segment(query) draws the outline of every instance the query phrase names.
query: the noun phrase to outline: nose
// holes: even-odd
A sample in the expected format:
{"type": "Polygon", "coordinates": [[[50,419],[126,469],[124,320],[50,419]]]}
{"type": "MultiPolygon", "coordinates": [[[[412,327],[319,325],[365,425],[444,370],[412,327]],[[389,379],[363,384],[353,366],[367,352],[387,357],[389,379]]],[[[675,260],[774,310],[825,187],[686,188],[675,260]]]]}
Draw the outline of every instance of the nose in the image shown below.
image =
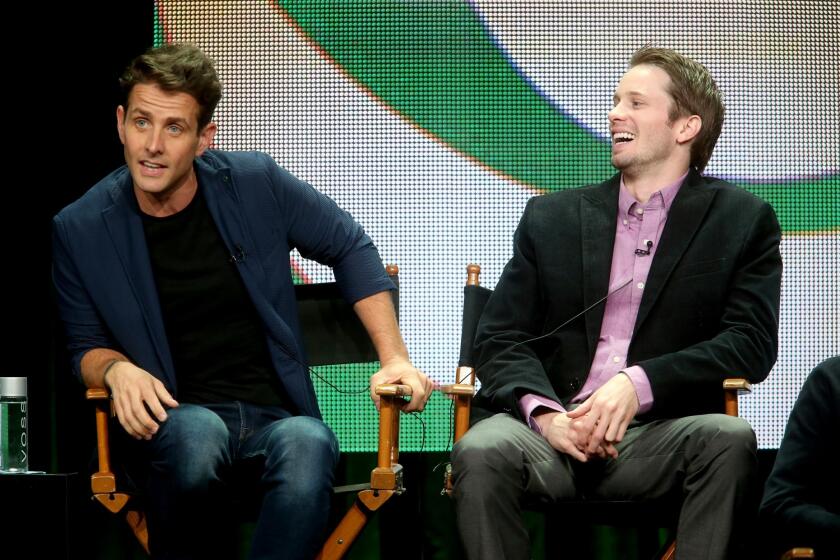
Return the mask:
{"type": "Polygon", "coordinates": [[[148,152],[154,154],[162,153],[163,149],[163,138],[162,136],[163,130],[156,128],[146,135],[146,143],[145,147],[148,152]]]}
{"type": "Polygon", "coordinates": [[[623,118],[623,113],[621,109],[620,110],[621,105],[616,103],[608,113],[608,121],[611,123],[622,118],[623,118]]]}

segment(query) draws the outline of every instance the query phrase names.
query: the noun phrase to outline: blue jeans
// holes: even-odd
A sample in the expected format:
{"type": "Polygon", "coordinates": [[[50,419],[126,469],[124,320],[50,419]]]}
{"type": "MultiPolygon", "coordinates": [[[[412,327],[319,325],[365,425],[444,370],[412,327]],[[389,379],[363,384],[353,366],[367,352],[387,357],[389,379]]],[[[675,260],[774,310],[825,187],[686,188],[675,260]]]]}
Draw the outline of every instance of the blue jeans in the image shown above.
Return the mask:
{"type": "Polygon", "coordinates": [[[184,404],[168,411],[168,417],[151,440],[140,442],[150,466],[148,500],[150,546],[153,558],[175,559],[228,557],[221,535],[234,534],[229,525],[230,507],[226,502],[231,493],[231,476],[235,463],[254,463],[262,467],[259,483],[262,499],[250,556],[254,559],[309,559],[315,556],[325,535],[329,514],[334,472],[338,457],[338,444],[333,432],[320,420],[304,416],[294,416],[280,407],[268,407],[239,402],[206,405],[184,404]]]}

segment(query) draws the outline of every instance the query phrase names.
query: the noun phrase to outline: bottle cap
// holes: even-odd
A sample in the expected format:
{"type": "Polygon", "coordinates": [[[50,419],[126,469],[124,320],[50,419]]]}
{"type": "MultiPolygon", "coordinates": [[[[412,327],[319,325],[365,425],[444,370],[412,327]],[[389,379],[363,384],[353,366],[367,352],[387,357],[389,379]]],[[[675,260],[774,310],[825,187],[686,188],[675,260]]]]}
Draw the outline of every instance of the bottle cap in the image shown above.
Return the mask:
{"type": "Polygon", "coordinates": [[[7,397],[27,397],[27,377],[0,377],[0,396],[7,397]]]}

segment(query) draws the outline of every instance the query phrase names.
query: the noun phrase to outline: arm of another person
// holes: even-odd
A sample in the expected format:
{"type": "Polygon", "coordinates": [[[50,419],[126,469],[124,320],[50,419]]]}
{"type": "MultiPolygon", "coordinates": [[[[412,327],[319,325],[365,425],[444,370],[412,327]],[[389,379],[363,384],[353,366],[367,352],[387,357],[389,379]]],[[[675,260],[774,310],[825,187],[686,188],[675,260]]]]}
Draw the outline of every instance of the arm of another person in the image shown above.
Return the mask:
{"type": "MultiPolygon", "coordinates": [[[[827,550],[821,550],[840,534],[840,503],[836,503],[840,495],[837,489],[836,472],[840,455],[837,446],[837,431],[840,427],[840,356],[821,363],[808,377],[792,410],[772,472],[767,482],[761,509],[775,529],[798,540],[789,546],[814,546],[819,557],[827,550]]],[[[833,545],[840,551],[840,542],[833,545]]]]}
{"type": "Polygon", "coordinates": [[[158,423],[149,416],[149,410],[159,422],[167,418],[163,406],[178,406],[161,381],[145,371],[133,365],[123,353],[115,349],[117,345],[109,337],[92,300],[81,280],[70,251],[66,232],[62,220],[57,217],[53,222],[53,278],[60,316],[65,328],[68,349],[72,357],[73,368],[86,387],[110,387],[118,420],[127,432],[135,438],[150,438],[157,431],[158,423]]]}

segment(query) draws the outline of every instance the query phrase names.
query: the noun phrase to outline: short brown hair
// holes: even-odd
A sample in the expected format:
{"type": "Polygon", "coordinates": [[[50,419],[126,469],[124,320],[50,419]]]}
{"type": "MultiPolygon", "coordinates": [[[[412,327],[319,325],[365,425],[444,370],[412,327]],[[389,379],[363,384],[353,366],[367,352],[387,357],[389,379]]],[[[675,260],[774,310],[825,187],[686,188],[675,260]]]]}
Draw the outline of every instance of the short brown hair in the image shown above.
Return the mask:
{"type": "Polygon", "coordinates": [[[673,121],[680,117],[699,115],[702,121],[701,130],[691,145],[691,164],[701,173],[709,160],[722,128],[724,113],[722,94],[705,66],[672,50],[668,49],[645,46],[635,52],[630,61],[630,67],[645,64],[659,67],[669,75],[671,82],[668,92],[675,101],[668,117],[673,121]]]}
{"type": "Polygon", "coordinates": [[[216,107],[222,96],[221,85],[212,60],[208,57],[196,46],[188,43],[173,43],[150,49],[133,60],[123,73],[119,80],[124,96],[124,105],[127,109],[129,95],[136,84],[155,84],[165,91],[187,93],[196,99],[200,108],[198,118],[199,131],[205,127],[211,120],[216,107]]]}

